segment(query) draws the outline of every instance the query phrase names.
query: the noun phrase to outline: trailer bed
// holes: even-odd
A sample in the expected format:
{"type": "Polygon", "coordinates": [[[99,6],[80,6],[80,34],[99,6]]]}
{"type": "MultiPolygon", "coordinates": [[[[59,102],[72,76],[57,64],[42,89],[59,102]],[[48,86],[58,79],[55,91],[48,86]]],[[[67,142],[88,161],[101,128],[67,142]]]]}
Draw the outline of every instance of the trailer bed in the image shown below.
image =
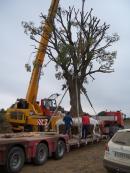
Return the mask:
{"type": "Polygon", "coordinates": [[[22,168],[25,162],[32,162],[37,165],[41,165],[42,164],[46,161],[48,157],[54,156],[55,159],[61,159],[63,156],[66,150],[68,151],[67,146],[68,148],[68,135],[57,134],[56,132],[22,132],[18,133],[12,133],[0,134],[0,165],[4,166],[7,172],[11,173],[15,173],[19,172],[22,168]]]}
{"type": "Polygon", "coordinates": [[[46,139],[52,138],[56,138],[60,136],[56,133],[54,132],[21,132],[19,133],[12,133],[0,134],[0,145],[3,144],[17,142],[30,141],[41,140],[45,138],[46,139]]]}

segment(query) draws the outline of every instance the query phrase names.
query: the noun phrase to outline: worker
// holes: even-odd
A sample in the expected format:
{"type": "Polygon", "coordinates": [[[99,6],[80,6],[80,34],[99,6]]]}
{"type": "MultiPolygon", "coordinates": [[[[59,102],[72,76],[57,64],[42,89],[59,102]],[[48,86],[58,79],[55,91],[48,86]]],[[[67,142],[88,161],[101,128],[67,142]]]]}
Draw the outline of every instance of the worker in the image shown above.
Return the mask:
{"type": "Polygon", "coordinates": [[[87,144],[87,137],[89,129],[90,121],[89,114],[88,113],[84,113],[82,117],[82,139],[85,139],[86,141],[87,144]]]}
{"type": "Polygon", "coordinates": [[[71,127],[73,122],[72,117],[70,113],[71,112],[67,112],[64,117],[63,120],[65,124],[65,127],[64,134],[69,134],[67,135],[71,136],[71,127]]]}

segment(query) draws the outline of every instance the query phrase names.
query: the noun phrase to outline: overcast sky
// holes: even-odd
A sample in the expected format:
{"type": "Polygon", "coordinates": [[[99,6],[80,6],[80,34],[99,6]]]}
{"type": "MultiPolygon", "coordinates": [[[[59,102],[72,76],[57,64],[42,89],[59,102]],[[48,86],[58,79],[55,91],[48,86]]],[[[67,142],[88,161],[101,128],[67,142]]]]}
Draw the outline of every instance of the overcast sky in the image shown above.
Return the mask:
{"type": "MultiPolygon", "coordinates": [[[[33,48],[34,43],[24,34],[24,30],[21,25],[21,21],[32,21],[38,25],[40,21],[39,17],[40,13],[47,14],[48,9],[51,2],[51,0],[0,0],[0,108],[8,108],[18,98],[25,98],[30,77],[31,74],[26,72],[24,65],[30,60],[30,64],[33,60],[33,56],[29,58],[33,48]]],[[[129,79],[130,71],[130,54],[129,50],[130,32],[130,22],[129,18],[130,14],[130,0],[86,0],[85,8],[87,12],[91,8],[93,8],[93,14],[102,20],[101,21],[111,25],[110,29],[110,33],[118,32],[120,39],[117,44],[114,45],[112,49],[117,50],[117,58],[114,65],[115,72],[111,74],[101,74],[95,75],[96,80],[90,82],[87,88],[88,94],[95,109],[97,113],[106,109],[111,111],[122,110],[126,114],[130,116],[130,77],[129,79]]],[[[44,76],[41,77],[38,98],[39,99],[47,97],[53,93],[57,93],[64,94],[61,90],[61,86],[62,82],[56,81],[54,73],[55,73],[54,64],[50,64],[47,69],[44,69],[44,76]]],[[[76,9],[81,7],[81,0],[60,0],[60,6],[66,9],[69,6],[75,5],[76,9]]],[[[88,112],[94,115],[94,113],[84,96],[82,96],[82,102],[83,110],[88,112]]],[[[69,98],[67,94],[62,102],[62,106],[66,108],[64,109],[69,109],[69,98]]],[[[47,62],[47,56],[45,61],[47,62]]]]}

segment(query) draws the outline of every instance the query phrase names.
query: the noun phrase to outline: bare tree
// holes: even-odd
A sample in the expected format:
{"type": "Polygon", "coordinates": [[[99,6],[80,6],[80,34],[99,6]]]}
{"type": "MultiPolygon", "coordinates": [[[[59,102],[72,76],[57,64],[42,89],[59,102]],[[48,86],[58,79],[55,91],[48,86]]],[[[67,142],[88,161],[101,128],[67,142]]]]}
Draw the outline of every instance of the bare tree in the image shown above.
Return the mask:
{"type": "MultiPolygon", "coordinates": [[[[92,8],[89,12],[85,12],[84,8],[85,4],[85,0],[82,0],[82,10],[76,10],[75,7],[71,7],[67,10],[62,10],[62,8],[58,8],[57,14],[55,19],[54,26],[50,25],[51,30],[52,28],[52,33],[46,53],[47,53],[49,58],[56,63],[56,75],[55,75],[58,80],[65,79],[62,90],[68,87],[70,98],[71,112],[73,116],[77,116],[77,101],[79,106],[79,112],[82,113],[81,98],[82,93],[86,94],[86,85],[90,78],[95,79],[92,74],[99,73],[110,73],[114,71],[113,67],[114,61],[116,57],[116,51],[110,51],[110,47],[114,43],[120,39],[117,33],[108,36],[108,31],[110,26],[105,23],[101,24],[100,19],[92,15],[92,8]],[[76,90],[76,83],[77,85],[77,93],[76,90]],[[78,99],[76,98],[78,93],[78,99]]],[[[23,22],[23,25],[27,34],[29,30],[31,39],[32,39],[39,43],[37,36],[41,36],[41,34],[44,28],[41,26],[37,28],[31,23],[23,22]]],[[[41,14],[42,24],[47,20],[45,15],[41,14]]]]}

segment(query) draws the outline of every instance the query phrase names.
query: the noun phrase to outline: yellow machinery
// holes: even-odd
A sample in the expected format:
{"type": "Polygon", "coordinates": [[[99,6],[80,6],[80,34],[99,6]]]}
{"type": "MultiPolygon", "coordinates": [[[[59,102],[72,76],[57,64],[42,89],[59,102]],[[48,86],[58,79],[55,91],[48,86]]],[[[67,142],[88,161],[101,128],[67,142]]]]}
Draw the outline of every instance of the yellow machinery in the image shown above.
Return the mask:
{"type": "Polygon", "coordinates": [[[26,96],[26,99],[18,99],[15,104],[13,104],[8,110],[7,108],[7,112],[6,116],[9,123],[10,122],[12,125],[14,130],[18,131],[22,131],[26,130],[33,131],[42,130],[42,128],[46,122],[47,120],[45,116],[44,117],[40,107],[36,100],[37,98],[38,89],[39,85],[39,79],[41,72],[42,65],[44,60],[46,49],[48,45],[49,40],[51,36],[52,29],[52,25],[55,17],[59,2],[59,0],[52,0],[51,5],[49,10],[47,19],[45,23],[38,50],[34,64],[34,65],[30,81],[28,89],[26,96]],[[40,127],[41,127],[41,129],[37,129],[40,127]]]}

